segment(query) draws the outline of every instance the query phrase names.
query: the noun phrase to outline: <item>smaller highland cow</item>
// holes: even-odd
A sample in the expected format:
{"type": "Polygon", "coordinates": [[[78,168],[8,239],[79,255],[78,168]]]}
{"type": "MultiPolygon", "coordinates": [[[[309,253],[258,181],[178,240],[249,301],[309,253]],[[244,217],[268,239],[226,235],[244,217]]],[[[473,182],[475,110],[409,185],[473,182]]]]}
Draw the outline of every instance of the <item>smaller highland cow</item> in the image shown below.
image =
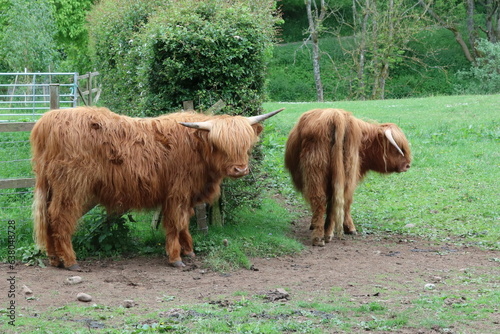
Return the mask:
{"type": "Polygon", "coordinates": [[[393,123],[377,124],[369,123],[356,118],[349,112],[339,109],[315,109],[304,113],[291,131],[286,145],[285,164],[298,191],[302,192],[305,198],[309,202],[313,214],[311,222],[312,238],[313,245],[324,246],[325,242],[331,242],[334,232],[340,237],[344,232],[348,234],[356,234],[356,229],[351,216],[350,210],[355,189],[360,180],[371,170],[381,173],[406,172],[410,167],[411,157],[409,143],[400,128],[393,123]]]}

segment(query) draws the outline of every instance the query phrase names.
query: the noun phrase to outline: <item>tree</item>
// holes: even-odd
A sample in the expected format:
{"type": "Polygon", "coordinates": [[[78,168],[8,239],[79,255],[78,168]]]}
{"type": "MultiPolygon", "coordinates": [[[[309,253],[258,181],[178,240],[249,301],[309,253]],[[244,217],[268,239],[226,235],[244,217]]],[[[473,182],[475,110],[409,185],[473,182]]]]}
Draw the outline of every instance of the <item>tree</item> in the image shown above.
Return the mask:
{"type": "Polygon", "coordinates": [[[414,57],[409,46],[410,42],[418,40],[418,35],[423,25],[423,14],[415,11],[413,6],[407,6],[405,0],[389,0],[381,3],[374,0],[353,0],[353,18],[351,22],[344,20],[344,24],[350,25],[354,33],[354,40],[347,42],[339,38],[339,42],[344,45],[344,51],[351,56],[353,63],[353,75],[351,79],[351,88],[353,97],[361,99],[384,99],[386,83],[390,75],[391,68],[406,61],[419,62],[419,59],[414,57]]]}
{"type": "Polygon", "coordinates": [[[228,105],[222,112],[251,115],[259,112],[263,101],[266,69],[274,41],[275,25],[280,20],[275,11],[275,2],[271,0],[234,0],[229,2],[225,0],[198,1],[186,0],[122,0],[118,9],[114,0],[103,0],[92,10],[90,29],[97,69],[102,73],[103,89],[102,99],[114,110],[139,115],[155,115],[180,109],[183,101],[194,100],[197,109],[205,110],[221,99],[228,105]]]}
{"type": "Polygon", "coordinates": [[[57,46],[55,41],[56,27],[54,23],[52,8],[47,0],[31,1],[33,0],[11,0],[9,9],[6,13],[5,20],[6,25],[0,43],[0,61],[6,65],[9,71],[17,72],[26,70],[29,71],[48,71],[56,68],[58,60],[57,46]]]}
{"type": "Polygon", "coordinates": [[[63,62],[61,65],[65,70],[71,71],[84,72],[92,70],[91,61],[89,56],[88,43],[88,33],[86,25],[86,21],[87,15],[92,5],[98,0],[48,0],[53,9],[55,23],[57,27],[57,31],[55,37],[63,62]]]}
{"type": "Polygon", "coordinates": [[[494,43],[500,41],[500,2],[497,0],[476,1],[472,0],[415,0],[424,10],[424,12],[434,19],[438,24],[452,32],[464,55],[469,62],[474,63],[477,57],[481,55],[477,47],[477,41],[479,34],[479,30],[483,32],[489,42],[494,43]],[[465,18],[468,38],[463,38],[461,30],[465,18]],[[483,18],[481,21],[475,18],[483,18]]]}
{"type": "Polygon", "coordinates": [[[470,62],[474,62],[474,57],[464,39],[461,33],[459,23],[459,17],[462,18],[464,9],[462,0],[458,0],[446,1],[443,3],[438,3],[436,7],[437,7],[447,14],[444,20],[432,7],[430,2],[428,3],[424,0],[417,0],[419,5],[424,8],[424,12],[431,16],[432,18],[444,28],[445,28],[452,32],[457,42],[460,46],[465,56],[470,62]]]}
{"type": "Polygon", "coordinates": [[[480,56],[477,57],[475,62],[468,71],[461,71],[456,74],[461,80],[462,84],[457,85],[456,89],[461,93],[470,94],[496,94],[500,92],[500,43],[493,43],[485,39],[478,39],[476,47],[480,56]]]}
{"type": "Polygon", "coordinates": [[[496,43],[500,42],[500,1],[496,0],[487,0],[484,2],[485,14],[485,23],[484,28],[480,27],[478,28],[486,34],[488,41],[492,43],[496,43]]]}
{"type": "Polygon", "coordinates": [[[322,25],[324,20],[327,13],[327,8],[324,0],[320,0],[319,9],[316,0],[305,0],[307,14],[309,25],[308,32],[310,36],[306,39],[312,41],[312,47],[313,51],[312,55],[312,59],[314,78],[316,87],[317,101],[322,102],[324,101],[323,92],[323,87],[321,79],[320,60],[319,35],[322,29],[322,25]],[[312,8],[314,4],[314,9],[312,8]]]}

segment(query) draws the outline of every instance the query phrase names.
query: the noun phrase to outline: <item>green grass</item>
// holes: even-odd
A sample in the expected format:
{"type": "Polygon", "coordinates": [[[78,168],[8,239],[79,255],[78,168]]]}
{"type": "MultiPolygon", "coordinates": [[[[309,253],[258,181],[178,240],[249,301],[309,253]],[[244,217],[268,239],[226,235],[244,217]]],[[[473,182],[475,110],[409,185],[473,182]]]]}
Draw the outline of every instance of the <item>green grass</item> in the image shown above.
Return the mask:
{"type": "MultiPolygon", "coordinates": [[[[290,236],[290,223],[297,215],[282,206],[285,202],[301,208],[306,207],[300,195],[295,193],[283,165],[283,152],[287,134],[303,112],[317,107],[335,107],[350,110],[358,117],[383,122],[395,122],[403,129],[411,143],[414,161],[408,173],[384,176],[370,174],[359,186],[355,195],[353,215],[360,232],[383,235],[389,232],[460,245],[465,244],[498,251],[500,247],[500,237],[498,184],[500,161],[498,146],[500,135],[498,112],[500,95],[485,96],[461,96],[382,101],[315,103],[267,103],[263,106],[269,111],[285,106],[285,111],[266,121],[262,140],[264,156],[263,168],[266,172],[258,179],[265,195],[260,207],[243,206],[235,213],[233,221],[222,227],[210,227],[208,236],[193,230],[196,251],[204,257],[205,264],[220,271],[230,271],[238,267],[249,267],[251,257],[270,257],[299,252],[303,246],[290,236]],[[276,193],[281,199],[277,202],[271,198],[276,193]]],[[[180,305],[175,301],[165,301],[165,308],[180,308],[184,310],[180,317],[168,318],[150,310],[100,306],[91,307],[72,304],[58,308],[49,308],[35,318],[29,309],[20,311],[16,321],[18,333],[86,333],[90,331],[102,333],[274,333],[293,332],[314,333],[337,332],[351,333],[395,331],[402,328],[447,329],[467,333],[481,333],[474,326],[497,313],[500,296],[499,276],[480,276],[472,269],[464,271],[457,269],[447,273],[442,289],[421,291],[402,303],[408,294],[406,286],[394,286],[384,291],[384,297],[365,303],[354,298],[342,287],[332,286],[330,294],[315,294],[301,295],[296,290],[292,300],[286,303],[266,303],[260,295],[248,295],[243,291],[231,297],[232,302],[225,306],[210,304],[180,305]]],[[[17,247],[31,246],[30,193],[1,191],[0,234],[4,235],[7,219],[17,219],[17,247]]],[[[136,223],[131,224],[131,239],[138,253],[163,254],[164,232],[150,229],[150,213],[133,213],[136,223]]],[[[2,147],[0,160],[5,160],[22,150],[8,150],[2,147]]],[[[7,247],[3,237],[0,241],[0,259],[5,257],[7,247]]],[[[3,315],[0,319],[0,332],[10,330],[3,315]]],[[[374,277],[374,282],[385,282],[387,277],[374,277]]],[[[29,175],[21,167],[19,176],[29,175]]],[[[492,266],[497,265],[498,257],[493,257],[492,266]]]]}
{"type": "MultiPolygon", "coordinates": [[[[295,193],[283,164],[283,152],[288,133],[303,112],[317,107],[337,107],[352,111],[357,117],[384,122],[395,122],[404,130],[412,146],[414,160],[409,173],[384,176],[369,174],[357,189],[353,206],[353,215],[359,230],[366,233],[376,233],[384,231],[414,235],[437,240],[447,240],[500,250],[500,237],[498,183],[500,161],[498,147],[500,133],[498,115],[499,95],[484,96],[462,96],[358,102],[346,101],[327,103],[266,103],[264,107],[269,110],[285,107],[285,111],[266,121],[262,142],[264,157],[262,166],[263,176],[259,176],[259,185],[267,198],[278,192],[287,203],[296,205],[304,203],[300,195],[295,193]]],[[[214,263],[225,249],[219,247],[223,235],[228,234],[228,239],[243,240],[240,244],[230,243],[230,247],[237,247],[242,256],[235,256],[235,261],[244,267],[248,265],[248,256],[255,256],[245,244],[245,240],[255,238],[256,228],[246,228],[261,218],[267,222],[261,225],[275,231],[272,235],[267,234],[261,243],[274,245],[264,253],[276,252],[276,256],[283,253],[278,246],[285,243],[289,220],[293,220],[293,213],[282,212],[274,214],[274,220],[267,213],[275,204],[267,199],[261,208],[244,208],[235,214],[234,223],[219,229],[212,228],[208,237],[195,237],[200,251],[214,255],[214,263]],[[284,239],[279,239],[277,235],[285,235],[284,239]]],[[[18,247],[28,247],[31,243],[31,189],[8,189],[0,191],[0,222],[0,232],[5,235],[6,223],[10,218],[16,221],[18,247]]],[[[23,160],[11,163],[1,163],[0,178],[28,177],[32,175],[29,163],[30,152],[27,133],[1,133],[0,161],[23,160]]],[[[131,224],[132,236],[140,251],[147,253],[163,253],[163,232],[150,230],[150,214],[133,213],[138,223],[131,224]]],[[[6,241],[2,239],[0,243],[0,258],[6,258],[6,241]]],[[[297,246],[287,246],[293,252],[297,251],[297,246]]]]}
{"type": "MultiPolygon", "coordinates": [[[[349,110],[358,118],[397,123],[402,128],[411,144],[413,156],[412,168],[407,173],[382,176],[374,173],[368,175],[357,189],[353,206],[353,219],[362,232],[375,233],[385,231],[414,235],[437,240],[447,240],[500,250],[499,193],[498,180],[500,176],[500,152],[498,148],[500,133],[500,122],[498,115],[499,95],[483,96],[462,96],[358,102],[347,101],[323,103],[268,103],[264,106],[269,110],[285,107],[285,111],[267,121],[266,128],[272,128],[271,139],[266,142],[271,148],[266,161],[276,172],[278,182],[287,184],[287,176],[283,168],[282,150],[288,133],[303,112],[315,108],[334,107],[349,110]]],[[[288,194],[290,189],[286,186],[283,191],[288,194]]],[[[279,184],[275,189],[283,189],[279,184]]]]}

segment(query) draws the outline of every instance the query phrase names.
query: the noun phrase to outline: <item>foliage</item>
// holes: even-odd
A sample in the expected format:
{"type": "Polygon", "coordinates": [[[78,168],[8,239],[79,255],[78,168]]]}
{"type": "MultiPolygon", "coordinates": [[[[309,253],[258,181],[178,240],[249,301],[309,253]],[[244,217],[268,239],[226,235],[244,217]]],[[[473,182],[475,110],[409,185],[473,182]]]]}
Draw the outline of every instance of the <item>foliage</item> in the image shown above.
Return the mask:
{"type": "Polygon", "coordinates": [[[31,265],[37,265],[43,268],[45,267],[45,263],[44,265],[43,260],[45,258],[45,254],[44,254],[37,248],[35,244],[31,245],[17,248],[16,252],[17,252],[16,258],[20,260],[22,264],[31,265]]]}
{"type": "MultiPolygon", "coordinates": [[[[449,31],[443,29],[420,32],[415,41],[408,43],[406,51],[401,56],[398,61],[393,63],[390,76],[386,79],[385,98],[396,98],[423,97],[437,95],[448,95],[456,93],[454,85],[464,82],[463,78],[456,77],[455,73],[462,68],[470,66],[468,61],[461,54],[458,44],[448,38],[449,31]],[[420,59],[415,61],[410,59],[420,59]]],[[[268,83],[266,88],[269,101],[314,101],[315,97],[314,81],[310,59],[310,47],[299,43],[292,43],[284,45],[275,45],[274,54],[269,66],[268,83]]],[[[326,101],[335,101],[353,99],[352,92],[357,89],[357,83],[351,80],[352,76],[353,61],[343,49],[354,49],[353,37],[325,37],[320,40],[320,47],[323,52],[321,60],[322,79],[326,101]]]]}
{"type": "Polygon", "coordinates": [[[474,94],[492,94],[500,92],[500,43],[492,43],[485,39],[480,39],[476,47],[480,55],[468,71],[459,71],[456,76],[461,80],[462,84],[457,85],[456,89],[461,93],[474,94]]]}
{"type": "Polygon", "coordinates": [[[259,111],[262,100],[266,65],[273,39],[274,30],[273,25],[278,19],[272,16],[274,2],[265,0],[259,1],[260,7],[243,0],[232,3],[216,0],[207,2],[152,0],[139,2],[129,1],[120,4],[120,10],[116,10],[111,0],[100,3],[92,12],[90,29],[96,62],[101,72],[105,89],[103,96],[106,104],[116,111],[139,115],[154,115],[180,109],[183,101],[194,100],[197,109],[205,110],[220,99],[229,105],[223,112],[253,114],[259,111]]]}
{"type": "Polygon", "coordinates": [[[55,23],[57,27],[57,31],[55,38],[62,57],[62,62],[58,67],[63,71],[67,71],[83,73],[92,70],[88,47],[88,34],[86,26],[86,20],[87,14],[95,0],[47,0],[51,4],[55,23]]]}
{"type": "Polygon", "coordinates": [[[89,216],[83,223],[78,226],[78,229],[74,236],[74,244],[75,252],[82,257],[98,255],[102,257],[111,256],[122,253],[128,253],[136,251],[133,240],[131,240],[131,230],[129,224],[128,216],[107,216],[101,208],[99,213],[89,216]]]}
{"type": "Polygon", "coordinates": [[[3,35],[0,35],[0,62],[5,66],[6,70],[14,72],[35,71],[40,71],[44,72],[53,70],[57,67],[58,61],[57,45],[55,39],[56,27],[55,27],[52,8],[47,0],[34,1],[28,0],[11,0],[3,22],[4,26],[3,35]]]}
{"type": "MultiPolygon", "coordinates": [[[[288,0],[280,2],[280,9],[283,15],[284,23],[278,37],[287,43],[301,41],[307,37],[305,34],[308,27],[308,23],[307,16],[305,12],[305,0],[288,0]]],[[[339,17],[349,17],[353,15],[349,13],[352,11],[352,0],[325,0],[325,4],[330,8],[335,9],[337,15],[327,15],[323,23],[325,30],[332,29],[339,26],[339,17]]],[[[352,32],[345,30],[343,34],[349,34],[352,32]]]]}

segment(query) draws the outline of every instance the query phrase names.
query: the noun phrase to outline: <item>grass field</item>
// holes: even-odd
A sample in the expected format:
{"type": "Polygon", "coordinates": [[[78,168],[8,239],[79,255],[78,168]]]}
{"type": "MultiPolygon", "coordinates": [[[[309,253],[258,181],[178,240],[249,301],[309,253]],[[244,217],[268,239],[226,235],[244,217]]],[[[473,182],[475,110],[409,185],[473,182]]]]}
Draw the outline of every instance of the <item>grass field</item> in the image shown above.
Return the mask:
{"type": "MultiPolygon", "coordinates": [[[[500,153],[498,149],[500,130],[498,114],[500,95],[482,96],[460,96],[359,102],[309,103],[265,103],[264,108],[271,111],[285,106],[285,111],[266,121],[262,140],[265,157],[262,169],[266,171],[264,180],[260,180],[259,185],[262,191],[279,192],[288,200],[298,204],[303,203],[301,197],[295,193],[283,165],[283,153],[287,135],[299,116],[309,109],[327,107],[342,108],[353,112],[356,117],[381,122],[395,122],[403,129],[412,145],[413,161],[411,170],[405,174],[382,176],[370,173],[356,191],[353,214],[359,229],[366,233],[389,231],[443,240],[452,238],[455,242],[472,244],[500,250],[499,193],[498,180],[500,176],[500,153]]],[[[16,220],[18,229],[18,247],[28,247],[31,243],[31,188],[0,190],[0,222],[0,233],[5,234],[7,220],[16,220]]],[[[28,177],[32,175],[29,162],[30,152],[27,133],[2,133],[0,140],[1,178],[28,177]]],[[[132,230],[143,236],[149,228],[149,223],[133,225],[132,230]]],[[[162,241],[162,232],[147,233],[154,244],[162,241]]],[[[0,258],[6,258],[6,240],[0,240],[0,258]]],[[[139,220],[148,221],[151,215],[139,215],[139,220]]],[[[292,246],[289,251],[296,251],[298,247],[292,246]]],[[[162,246],[155,250],[162,253],[162,246]]]]}
{"type": "Polygon", "coordinates": [[[498,181],[500,177],[500,152],[499,148],[500,130],[500,95],[485,96],[462,96],[358,102],[306,103],[268,103],[265,107],[269,110],[285,107],[285,111],[267,122],[265,143],[269,143],[267,148],[272,154],[268,156],[268,166],[275,169],[273,175],[283,184],[288,184],[288,176],[283,169],[282,153],[289,130],[303,112],[315,108],[333,107],[345,109],[362,119],[397,123],[404,131],[411,144],[413,157],[412,168],[407,173],[383,176],[374,173],[368,175],[356,191],[353,207],[353,217],[363,232],[389,231],[445,240],[451,238],[455,242],[472,244],[500,250],[500,201],[498,181]]]}
{"type": "MultiPolygon", "coordinates": [[[[345,101],[322,103],[265,103],[264,108],[269,111],[284,107],[285,111],[266,121],[262,139],[265,175],[258,176],[258,183],[265,196],[260,208],[243,207],[236,213],[237,221],[219,228],[211,227],[207,237],[193,230],[196,250],[203,255],[205,264],[223,272],[250,265],[249,257],[273,257],[300,252],[304,245],[290,237],[290,221],[306,207],[300,195],[295,192],[283,167],[283,152],[288,132],[303,112],[315,108],[334,107],[349,110],[359,118],[398,123],[411,143],[413,156],[412,168],[406,173],[384,176],[369,174],[356,191],[353,209],[353,217],[360,233],[380,235],[395,234],[457,245],[468,245],[496,251],[500,250],[499,180],[500,176],[500,128],[499,115],[500,95],[484,96],[457,96],[414,99],[356,102],[345,101]],[[231,247],[221,247],[223,238],[230,240],[231,247]],[[270,198],[277,193],[282,200],[277,202],[270,198]]],[[[493,313],[499,314],[498,276],[478,276],[471,271],[450,274],[446,284],[462,287],[458,290],[427,295],[422,293],[401,311],[394,308],[406,297],[400,287],[389,298],[393,301],[358,304],[340,287],[333,286],[328,296],[298,296],[288,303],[265,303],[260,296],[238,295],[240,301],[227,307],[216,307],[207,303],[192,305],[174,305],[190,311],[169,322],[147,322],[143,319],[158,318],[152,314],[134,315],[120,307],[71,305],[48,309],[39,318],[19,317],[18,323],[43,333],[86,333],[90,331],[102,333],[292,333],[353,332],[353,328],[384,333],[406,327],[443,330],[456,323],[467,329],[467,323],[479,323],[493,313]],[[84,329],[74,320],[61,323],[56,319],[91,319],[122,326],[121,329],[84,329]],[[462,297],[467,301],[447,306],[443,302],[462,297]]],[[[7,220],[14,219],[17,223],[17,246],[24,251],[32,244],[30,211],[31,199],[30,188],[15,191],[3,190],[0,199],[0,235],[6,235],[7,220]]],[[[141,213],[133,216],[139,222],[131,225],[131,242],[135,251],[143,254],[163,252],[163,232],[149,229],[150,215],[141,213]]],[[[25,134],[1,134],[0,161],[25,159],[30,157],[25,134]]],[[[0,170],[0,178],[30,176],[29,163],[21,162],[0,170]]],[[[4,237],[0,242],[0,259],[5,259],[7,245],[4,237]]],[[[493,267],[500,261],[497,256],[490,259],[493,267]]],[[[10,328],[0,320],[0,331],[10,328]]],[[[472,329],[463,333],[482,333],[472,329]]],[[[0,304],[0,314],[7,311],[0,304]]]]}

